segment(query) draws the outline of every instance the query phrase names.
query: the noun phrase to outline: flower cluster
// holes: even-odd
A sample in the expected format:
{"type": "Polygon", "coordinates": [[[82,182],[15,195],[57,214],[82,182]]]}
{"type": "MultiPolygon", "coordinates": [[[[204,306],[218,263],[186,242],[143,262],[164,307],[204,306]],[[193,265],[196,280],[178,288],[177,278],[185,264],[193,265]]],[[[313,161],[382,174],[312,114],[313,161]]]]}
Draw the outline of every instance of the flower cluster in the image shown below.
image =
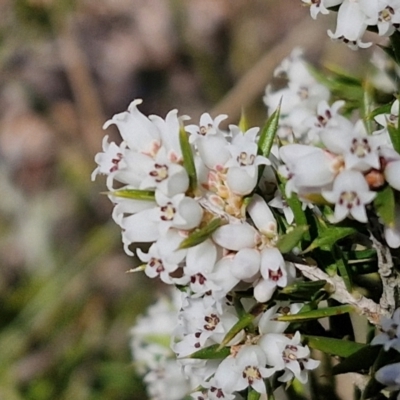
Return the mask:
{"type": "Polygon", "coordinates": [[[338,7],[337,22],[335,33],[328,29],[328,34],[332,39],[341,41],[347,44],[351,49],[365,48],[371,46],[370,42],[366,43],[362,41],[362,37],[368,28],[372,28],[377,31],[380,36],[391,36],[394,32],[400,28],[400,2],[397,0],[303,0],[301,1],[310,7],[310,12],[313,19],[317,18],[318,14],[328,14],[331,8],[338,7]]]}
{"type": "MultiPolygon", "coordinates": [[[[105,126],[116,125],[123,140],[118,144],[104,139],[102,152],[96,155],[97,167],[91,176],[106,175],[109,199],[114,203],[113,219],[121,227],[123,244],[127,254],[136,256],[142,263],[136,270],[180,289],[179,312],[171,314],[165,302],[152,309],[146,320],[140,320],[133,332],[134,357],[154,399],[179,400],[187,392],[195,399],[239,399],[243,393],[271,394],[272,387],[296,379],[302,383],[308,382],[308,371],[316,369],[319,362],[311,358],[309,346],[302,344],[302,330],[293,318],[305,313],[304,321],[337,313],[335,309],[309,315],[329,293],[325,286],[333,267],[339,269],[336,260],[319,252],[304,254],[319,246],[337,256],[342,250],[335,242],[354,232],[354,224],[369,224],[369,214],[376,220],[377,230],[383,230],[387,244],[394,248],[400,246],[400,213],[395,217],[394,197],[400,186],[400,156],[392,142],[392,132],[398,129],[398,102],[373,114],[370,122],[339,113],[347,104],[342,100],[333,101],[331,91],[310,73],[300,51],[296,50],[276,69],[276,75],[286,79],[287,85],[276,90],[269,85],[263,98],[271,113],[265,128],[248,128],[246,119],[225,129],[221,128],[225,114],[213,118],[207,113],[202,115],[198,124],[188,124],[186,116],[180,117],[175,109],[164,117],[146,116],[139,111],[140,100],[133,101],[126,112],[114,116],[105,126]],[[307,282],[296,270],[299,262],[320,265],[323,278],[310,278],[318,282],[307,282]],[[172,360],[170,350],[150,340],[155,335],[172,335],[171,347],[178,360],[172,360]],[[350,227],[334,230],[321,242],[318,235],[334,223],[349,222],[350,227]],[[309,223],[319,227],[303,238],[309,223]],[[382,213],[379,203],[393,208],[382,213]]],[[[368,253],[367,263],[375,261],[367,237],[362,240],[355,244],[340,261],[340,275],[347,277],[347,287],[351,284],[347,267],[348,258],[354,256],[356,261],[368,253]]],[[[374,344],[387,340],[378,335],[374,344]]]]}
{"type": "MultiPolygon", "coordinates": [[[[288,86],[275,92],[269,86],[266,91],[265,102],[268,106],[274,105],[277,98],[282,98],[282,107],[278,135],[287,145],[281,147],[276,152],[277,157],[285,164],[278,166],[278,171],[286,181],[286,195],[290,196],[293,191],[306,203],[319,198],[319,203],[329,203],[335,205],[332,222],[339,222],[349,216],[363,223],[368,222],[366,207],[377,197],[377,192],[388,184],[396,190],[400,190],[400,156],[393,148],[388,129],[397,126],[399,103],[398,99],[393,103],[390,113],[376,115],[375,120],[381,129],[368,131],[364,120],[352,121],[339,113],[340,108],[346,103],[340,100],[328,105],[330,93],[312,77],[306,68],[300,52],[296,49],[290,57],[277,71],[288,79],[288,86]]],[[[396,248],[400,246],[400,225],[397,221],[392,226],[385,226],[385,238],[390,247],[396,248]]]]}

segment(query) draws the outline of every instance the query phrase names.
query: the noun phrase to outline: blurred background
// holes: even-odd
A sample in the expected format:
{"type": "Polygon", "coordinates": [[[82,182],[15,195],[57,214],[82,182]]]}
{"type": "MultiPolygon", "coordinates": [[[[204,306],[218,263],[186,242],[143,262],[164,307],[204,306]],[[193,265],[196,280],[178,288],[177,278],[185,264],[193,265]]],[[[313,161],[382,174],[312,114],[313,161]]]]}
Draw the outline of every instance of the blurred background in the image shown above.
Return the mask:
{"type": "MultiPolygon", "coordinates": [[[[331,43],[326,35],[330,17],[313,22],[299,0],[0,0],[0,371],[0,400],[91,399],[146,399],[145,390],[132,365],[129,344],[129,330],[135,320],[163,289],[161,285],[138,274],[125,274],[134,264],[134,260],[124,254],[118,229],[110,219],[111,207],[106,196],[100,193],[105,190],[104,178],[91,183],[90,174],[95,167],[94,156],[101,148],[102,124],[115,113],[124,111],[133,98],[143,98],[142,113],[163,115],[177,107],[180,113],[190,115],[195,123],[202,112],[229,113],[231,122],[237,122],[243,104],[252,125],[260,124],[267,118],[262,95],[274,69],[294,46],[302,45],[309,60],[317,64],[333,62],[356,72],[370,54],[366,52],[353,52],[342,45],[331,43]]],[[[116,131],[110,128],[108,133],[117,138],[116,131]]]]}

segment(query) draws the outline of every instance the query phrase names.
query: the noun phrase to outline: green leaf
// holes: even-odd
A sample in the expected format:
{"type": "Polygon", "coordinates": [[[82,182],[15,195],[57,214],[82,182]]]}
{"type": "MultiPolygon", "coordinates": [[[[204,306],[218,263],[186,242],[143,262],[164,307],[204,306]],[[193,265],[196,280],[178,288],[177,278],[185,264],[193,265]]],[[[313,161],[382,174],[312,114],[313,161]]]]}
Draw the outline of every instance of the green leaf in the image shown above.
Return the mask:
{"type": "Polygon", "coordinates": [[[253,322],[256,317],[255,315],[248,313],[242,316],[239,320],[228,332],[225,336],[222,342],[217,349],[221,349],[225,346],[241,331],[247,327],[253,322]]]}
{"type": "Polygon", "coordinates": [[[387,127],[392,144],[394,149],[399,153],[400,151],[400,132],[399,127],[396,127],[393,123],[389,123],[388,122],[387,127]]]}
{"type": "Polygon", "coordinates": [[[373,346],[365,345],[356,351],[346,356],[341,357],[348,357],[333,367],[332,372],[335,375],[351,372],[357,372],[365,370],[369,370],[372,365],[378,356],[381,346],[373,346]]]}
{"type": "Polygon", "coordinates": [[[364,92],[363,99],[362,115],[363,115],[364,124],[368,134],[371,135],[373,131],[373,122],[369,119],[367,118],[372,112],[374,101],[374,88],[370,80],[366,80],[363,85],[364,92]]]}
{"type": "Polygon", "coordinates": [[[280,252],[284,254],[289,252],[295,247],[296,247],[303,237],[305,233],[306,232],[307,232],[309,228],[306,224],[302,226],[297,226],[295,227],[287,233],[281,236],[280,237],[277,243],[277,247],[280,251],[280,252]]]}
{"type": "Polygon", "coordinates": [[[333,307],[322,308],[306,312],[297,313],[297,314],[284,315],[276,318],[277,321],[288,322],[303,322],[317,319],[321,318],[330,317],[347,313],[354,311],[354,307],[348,304],[344,305],[333,307]]]}
{"type": "Polygon", "coordinates": [[[359,343],[347,340],[318,336],[303,335],[302,337],[306,342],[309,347],[314,349],[319,350],[325,353],[341,357],[348,357],[365,348],[370,346],[359,343]]]}
{"type": "Polygon", "coordinates": [[[314,241],[310,245],[310,246],[301,253],[304,254],[317,248],[329,249],[339,240],[356,232],[356,229],[351,227],[345,227],[331,226],[331,227],[324,229],[314,241]]]}
{"type": "Polygon", "coordinates": [[[224,221],[220,218],[215,218],[204,227],[200,229],[197,229],[190,234],[187,238],[182,241],[177,250],[190,248],[202,243],[206,240],[211,237],[211,236],[218,228],[224,224],[224,221]]]}
{"type": "Polygon", "coordinates": [[[374,205],[376,209],[378,215],[388,227],[393,227],[395,222],[395,198],[393,189],[388,185],[382,190],[378,192],[376,197],[374,201],[374,205]]]}
{"type": "Polygon", "coordinates": [[[230,348],[228,347],[218,348],[221,346],[217,344],[215,344],[199,350],[191,354],[188,358],[197,359],[223,359],[230,355],[230,348]]]}
{"type": "Polygon", "coordinates": [[[258,146],[260,154],[266,157],[268,157],[270,153],[279,125],[280,112],[281,108],[281,102],[280,102],[277,109],[273,112],[266,122],[264,126],[261,131],[260,137],[258,142],[258,146]]]}
{"type": "Polygon", "coordinates": [[[104,194],[110,195],[121,198],[150,201],[155,201],[155,192],[147,190],[127,189],[121,189],[119,190],[107,192],[104,194]]]}
{"type": "Polygon", "coordinates": [[[386,114],[390,114],[391,110],[391,104],[386,104],[384,105],[379,107],[373,110],[368,114],[366,115],[366,119],[371,120],[373,120],[377,115],[386,114]]]}
{"type": "Polygon", "coordinates": [[[312,295],[317,292],[326,286],[327,282],[326,280],[318,280],[316,281],[302,281],[296,282],[281,289],[279,293],[286,294],[310,295],[312,295]]]}
{"type": "MultiPolygon", "coordinates": [[[[281,192],[283,195],[284,199],[292,211],[294,215],[294,219],[297,226],[304,226],[308,225],[307,218],[304,211],[302,207],[302,202],[300,201],[295,193],[292,193],[290,197],[285,196],[285,183],[281,177],[280,178],[282,183],[279,185],[281,192]]],[[[310,236],[309,232],[308,232],[303,235],[306,240],[310,240],[310,236]]]]}
{"type": "Polygon", "coordinates": [[[251,388],[248,393],[247,398],[247,400],[259,400],[261,396],[258,392],[251,388]]]}
{"type": "Polygon", "coordinates": [[[192,148],[189,142],[188,135],[183,125],[180,127],[179,136],[180,144],[183,157],[183,165],[189,177],[189,187],[192,192],[195,193],[197,189],[197,177],[192,148]]]}
{"type": "Polygon", "coordinates": [[[246,133],[246,132],[249,128],[249,124],[248,121],[244,108],[242,108],[240,120],[238,125],[241,132],[246,133]]]}
{"type": "Polygon", "coordinates": [[[344,255],[341,250],[338,246],[334,246],[332,250],[335,261],[336,266],[341,276],[346,287],[347,291],[351,293],[353,289],[352,277],[351,276],[350,269],[348,266],[347,261],[344,255]]]}

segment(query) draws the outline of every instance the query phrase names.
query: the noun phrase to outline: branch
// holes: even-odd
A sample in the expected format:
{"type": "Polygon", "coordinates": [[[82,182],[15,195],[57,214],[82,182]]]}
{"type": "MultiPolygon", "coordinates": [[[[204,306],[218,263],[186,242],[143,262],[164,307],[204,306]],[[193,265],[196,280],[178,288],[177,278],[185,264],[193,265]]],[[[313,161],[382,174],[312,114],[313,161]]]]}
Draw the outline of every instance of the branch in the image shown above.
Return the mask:
{"type": "Polygon", "coordinates": [[[330,297],[343,304],[349,304],[355,307],[358,313],[365,316],[372,324],[377,325],[383,315],[389,315],[388,310],[382,307],[370,299],[366,298],[356,291],[352,294],[348,292],[342,278],[337,275],[331,277],[323,271],[317,267],[294,263],[296,268],[301,271],[304,276],[313,281],[320,280],[326,280],[333,288],[333,292],[330,297]]]}
{"type": "Polygon", "coordinates": [[[380,301],[380,306],[384,309],[391,315],[392,315],[398,305],[398,300],[396,294],[398,292],[400,285],[400,277],[393,267],[393,262],[391,253],[389,248],[381,243],[371,234],[370,238],[372,242],[372,246],[376,249],[378,260],[378,272],[381,278],[383,287],[383,292],[380,301]]]}

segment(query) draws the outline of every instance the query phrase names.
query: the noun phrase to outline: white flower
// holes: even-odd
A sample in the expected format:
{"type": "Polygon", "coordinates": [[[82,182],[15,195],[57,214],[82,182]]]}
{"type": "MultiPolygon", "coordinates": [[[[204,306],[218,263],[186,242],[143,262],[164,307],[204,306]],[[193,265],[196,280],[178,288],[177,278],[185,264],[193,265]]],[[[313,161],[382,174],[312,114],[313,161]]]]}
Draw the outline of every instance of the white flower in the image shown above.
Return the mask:
{"type": "Polygon", "coordinates": [[[351,49],[355,50],[359,47],[364,48],[371,46],[372,43],[363,43],[361,39],[367,28],[367,17],[358,0],[344,0],[338,12],[337,19],[337,25],[335,33],[328,29],[328,35],[333,39],[341,40],[348,45],[351,49]]]}
{"type": "Polygon", "coordinates": [[[114,115],[112,119],[107,121],[102,128],[107,129],[111,124],[116,124],[123,139],[131,150],[148,154],[152,156],[156,154],[161,144],[161,140],[160,133],[156,125],[145,116],[137,109],[137,105],[142,103],[142,99],[135,99],[129,106],[127,111],[114,115]]]}
{"type": "Polygon", "coordinates": [[[372,168],[376,169],[380,169],[379,148],[384,139],[380,136],[367,136],[363,122],[359,120],[354,127],[350,123],[350,126],[343,126],[331,127],[322,132],[320,136],[322,141],[329,151],[342,155],[347,169],[356,169],[362,172],[366,172],[372,168]]]}
{"type": "Polygon", "coordinates": [[[392,318],[382,317],[381,324],[381,331],[383,332],[378,335],[372,340],[371,345],[384,345],[384,349],[387,351],[391,348],[393,348],[400,352],[400,307],[394,313],[392,318]]]}
{"type": "Polygon", "coordinates": [[[334,179],[340,166],[340,159],[319,148],[311,146],[298,144],[290,144],[280,148],[280,156],[282,160],[286,165],[287,169],[286,173],[282,168],[278,169],[280,173],[284,173],[288,179],[286,186],[286,194],[289,198],[292,191],[300,193],[310,191],[319,191],[323,187],[330,184],[334,179]]]}
{"type": "MultiPolygon", "coordinates": [[[[381,383],[388,386],[387,390],[400,390],[400,363],[396,363],[394,364],[390,364],[383,367],[378,370],[375,375],[375,379],[381,383]]],[[[400,392],[397,398],[398,400],[400,396],[400,392]]]]}
{"type": "Polygon", "coordinates": [[[171,197],[179,193],[185,193],[189,185],[189,179],[186,170],[181,165],[170,162],[167,156],[166,150],[163,146],[157,153],[154,158],[138,153],[137,152],[136,170],[141,172],[142,178],[138,189],[154,189],[159,190],[169,197],[171,197]]]}
{"type": "Polygon", "coordinates": [[[259,331],[262,335],[269,333],[283,333],[289,325],[289,322],[285,322],[275,321],[274,319],[281,316],[291,315],[295,314],[299,312],[303,305],[304,304],[298,303],[294,303],[290,304],[287,302],[279,302],[270,308],[263,314],[258,323],[259,331]]]}
{"type": "Polygon", "coordinates": [[[215,376],[216,381],[220,384],[223,389],[227,389],[231,391],[240,391],[250,387],[259,393],[266,393],[266,388],[263,379],[272,375],[276,371],[272,368],[265,368],[267,356],[260,347],[255,345],[251,346],[246,345],[241,348],[235,358],[229,357],[222,361],[217,370],[215,376]]]}
{"type": "Polygon", "coordinates": [[[215,244],[209,239],[198,245],[190,248],[187,250],[186,265],[184,268],[184,273],[189,279],[189,284],[192,291],[199,295],[204,294],[210,290],[214,290],[219,289],[208,277],[211,273],[217,260],[217,250],[215,244]]]}
{"type": "Polygon", "coordinates": [[[310,13],[313,19],[317,19],[316,18],[319,13],[324,14],[328,14],[329,12],[328,8],[331,7],[341,4],[344,0],[302,0],[306,5],[310,6],[310,13]]]}
{"type": "Polygon", "coordinates": [[[227,162],[229,158],[228,143],[223,133],[219,128],[219,124],[228,117],[225,115],[220,115],[213,120],[209,114],[206,113],[201,115],[200,120],[200,125],[189,125],[184,128],[190,135],[189,139],[190,143],[196,144],[200,157],[206,166],[211,169],[222,169],[223,165],[227,162]]]}
{"type": "Polygon", "coordinates": [[[361,222],[367,222],[367,217],[365,209],[365,205],[370,203],[376,196],[376,192],[369,191],[369,187],[364,177],[359,171],[347,171],[347,170],[340,173],[334,181],[332,191],[322,190],[323,197],[328,201],[335,204],[335,209],[334,216],[337,223],[347,217],[350,213],[352,217],[361,222]]]}
{"type": "Polygon", "coordinates": [[[288,277],[290,278],[293,274],[293,268],[290,263],[286,263],[278,249],[274,248],[266,248],[261,251],[260,269],[261,277],[254,285],[254,297],[259,302],[267,302],[272,296],[277,287],[285,287],[288,283],[288,277]]]}
{"type": "Polygon", "coordinates": [[[158,240],[160,236],[165,235],[170,228],[174,228],[184,230],[189,230],[198,226],[202,219],[203,211],[199,204],[193,199],[182,194],[178,194],[170,198],[164,195],[160,192],[156,192],[156,200],[158,207],[147,209],[126,217],[121,218],[119,223],[123,231],[123,240],[125,244],[137,242],[152,242],[158,240]]]}
{"type": "Polygon", "coordinates": [[[300,343],[300,334],[298,330],[291,340],[286,335],[271,333],[262,336],[259,342],[260,347],[264,350],[267,356],[267,364],[273,366],[277,371],[284,370],[284,374],[278,378],[279,381],[286,382],[295,377],[302,383],[306,383],[308,379],[308,375],[307,370],[315,369],[319,365],[319,361],[309,358],[310,352],[308,346],[302,346],[300,343]]]}
{"type": "Polygon", "coordinates": [[[398,23],[400,20],[400,0],[377,0],[373,1],[369,0],[359,0],[362,7],[364,11],[368,17],[367,21],[366,21],[368,25],[376,25],[380,36],[390,36],[395,30],[393,23],[398,23]]]}
{"type": "Polygon", "coordinates": [[[176,250],[183,239],[181,235],[175,229],[171,229],[156,242],[151,245],[147,254],[143,252],[139,247],[137,250],[137,254],[141,261],[146,262],[146,266],[144,271],[146,275],[152,278],[159,276],[163,282],[170,284],[174,283],[174,279],[169,275],[179,268],[179,263],[183,261],[186,254],[186,250],[176,250]]]}

